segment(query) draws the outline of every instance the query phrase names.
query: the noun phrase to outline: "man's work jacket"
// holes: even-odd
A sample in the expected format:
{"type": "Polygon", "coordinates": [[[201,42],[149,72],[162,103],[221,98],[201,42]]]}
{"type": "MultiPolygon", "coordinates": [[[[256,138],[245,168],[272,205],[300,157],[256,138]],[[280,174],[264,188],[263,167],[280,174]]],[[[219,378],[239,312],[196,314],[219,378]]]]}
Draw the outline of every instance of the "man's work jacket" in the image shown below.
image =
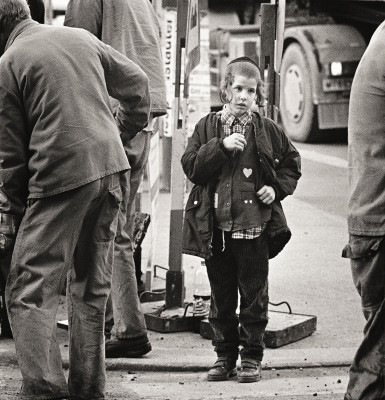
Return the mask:
{"type": "Polygon", "coordinates": [[[123,54],[139,65],[148,76],[149,82],[151,104],[150,113],[155,117],[166,114],[167,108],[164,68],[162,57],[160,39],[160,26],[153,6],[149,0],[69,0],[64,25],[71,27],[83,28],[92,33],[98,38],[123,54]]]}
{"type": "Polygon", "coordinates": [[[110,96],[116,97],[120,103],[117,120],[123,135],[132,135],[141,130],[147,123],[149,108],[148,78],[139,66],[85,30],[42,25],[29,19],[18,24],[9,37],[4,54],[0,60],[0,213],[22,214],[28,198],[40,198],[57,194],[86,184],[100,178],[129,168],[117,125],[113,115],[110,96]]]}
{"type": "Polygon", "coordinates": [[[379,236],[385,235],[385,21],[377,29],[370,42],[362,58],[356,71],[351,90],[349,110],[348,133],[349,168],[349,179],[350,189],[348,205],[348,227],[350,235],[379,236]]]}

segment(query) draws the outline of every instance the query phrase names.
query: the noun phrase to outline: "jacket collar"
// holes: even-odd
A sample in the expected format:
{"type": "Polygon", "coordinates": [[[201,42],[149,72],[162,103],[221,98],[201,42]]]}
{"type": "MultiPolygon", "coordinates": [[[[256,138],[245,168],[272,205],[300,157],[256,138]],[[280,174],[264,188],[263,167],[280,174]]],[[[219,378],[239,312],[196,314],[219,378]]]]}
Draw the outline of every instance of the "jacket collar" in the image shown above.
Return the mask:
{"type": "Polygon", "coordinates": [[[28,19],[24,20],[18,24],[16,26],[11,33],[8,39],[5,47],[5,51],[11,46],[16,38],[22,33],[29,28],[36,25],[39,25],[39,23],[31,19],[28,19]]]}
{"type": "MultiPolygon", "coordinates": [[[[251,122],[254,128],[254,133],[257,145],[265,149],[266,145],[266,135],[263,135],[262,126],[262,116],[256,112],[251,112],[251,122]]],[[[213,112],[215,127],[216,137],[224,137],[224,131],[220,129],[220,125],[219,121],[221,120],[221,111],[213,112]]],[[[272,146],[267,145],[269,149],[272,146]]],[[[270,139],[267,141],[270,142],[270,139]]]]}

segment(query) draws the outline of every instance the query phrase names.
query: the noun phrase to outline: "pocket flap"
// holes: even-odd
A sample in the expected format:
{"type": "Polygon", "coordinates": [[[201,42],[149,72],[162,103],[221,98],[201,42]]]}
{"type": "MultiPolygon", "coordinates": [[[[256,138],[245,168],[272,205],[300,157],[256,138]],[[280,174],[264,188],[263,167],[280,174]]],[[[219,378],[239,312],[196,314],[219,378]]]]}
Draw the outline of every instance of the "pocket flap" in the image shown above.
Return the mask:
{"type": "Polygon", "coordinates": [[[240,195],[242,202],[244,202],[246,204],[250,203],[251,204],[257,201],[257,196],[255,192],[256,191],[241,191],[240,195]]]}
{"type": "Polygon", "coordinates": [[[116,198],[119,203],[123,201],[122,189],[119,185],[118,187],[109,189],[109,192],[112,196],[116,198]]]}
{"type": "Polygon", "coordinates": [[[349,243],[344,248],[342,253],[342,257],[352,259],[368,258],[376,254],[383,240],[383,237],[366,237],[351,236],[349,243]]]}

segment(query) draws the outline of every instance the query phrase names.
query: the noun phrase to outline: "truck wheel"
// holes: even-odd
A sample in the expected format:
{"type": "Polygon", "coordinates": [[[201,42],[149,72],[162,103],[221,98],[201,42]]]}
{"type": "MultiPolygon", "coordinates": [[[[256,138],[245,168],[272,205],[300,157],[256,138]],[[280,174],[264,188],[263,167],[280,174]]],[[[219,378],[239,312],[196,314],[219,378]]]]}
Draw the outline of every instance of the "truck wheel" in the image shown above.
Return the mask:
{"type": "Polygon", "coordinates": [[[289,45],[283,56],[281,71],[281,95],[280,114],[283,127],[286,133],[290,139],[301,142],[310,142],[315,140],[318,135],[318,124],[316,110],[312,100],[312,91],[309,67],[304,52],[299,44],[294,43],[289,45]]]}

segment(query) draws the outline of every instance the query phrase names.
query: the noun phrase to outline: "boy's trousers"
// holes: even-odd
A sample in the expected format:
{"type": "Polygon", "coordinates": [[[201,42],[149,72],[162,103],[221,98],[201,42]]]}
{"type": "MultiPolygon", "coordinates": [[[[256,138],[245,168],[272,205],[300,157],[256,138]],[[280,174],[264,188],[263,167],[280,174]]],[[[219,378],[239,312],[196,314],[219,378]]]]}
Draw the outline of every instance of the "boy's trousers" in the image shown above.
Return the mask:
{"type": "Polygon", "coordinates": [[[134,203],[149,155],[151,136],[152,132],[143,130],[137,134],[125,147],[126,154],[131,167],[132,168],[123,175],[126,182],[126,187],[123,192],[123,206],[119,215],[119,220],[117,234],[115,240],[114,265],[113,271],[111,296],[108,300],[106,312],[106,318],[107,324],[113,325],[112,334],[119,339],[130,339],[148,335],[144,316],[138,294],[137,280],[131,239],[133,228],[134,203]]]}
{"type": "Polygon", "coordinates": [[[86,399],[104,399],[105,384],[104,331],[105,308],[110,289],[113,254],[113,242],[116,231],[118,211],[122,198],[120,173],[116,173],[63,193],[39,199],[29,200],[16,239],[6,291],[7,305],[23,382],[21,393],[22,398],[34,400],[67,398],[86,399]],[[60,351],[56,336],[56,313],[67,274],[67,291],[69,334],[69,373],[68,388],[63,372],[60,351]]]}
{"type": "Polygon", "coordinates": [[[357,351],[352,363],[349,373],[349,380],[345,400],[385,400],[385,394],[385,279],[385,242],[384,237],[374,237],[350,235],[349,244],[344,248],[343,257],[351,259],[352,274],[354,283],[361,297],[362,310],[367,322],[364,328],[364,338],[357,351]]]}
{"type": "Polygon", "coordinates": [[[214,333],[213,344],[218,356],[224,356],[237,359],[239,349],[241,345],[240,358],[249,358],[261,361],[263,357],[264,346],[263,338],[268,320],[268,247],[265,233],[254,239],[232,239],[230,232],[225,232],[223,243],[221,230],[215,229],[213,239],[213,256],[206,261],[207,270],[211,288],[211,305],[209,320],[214,333]],[[240,305],[239,318],[236,313],[238,301],[238,289],[240,296],[240,305]]]}

